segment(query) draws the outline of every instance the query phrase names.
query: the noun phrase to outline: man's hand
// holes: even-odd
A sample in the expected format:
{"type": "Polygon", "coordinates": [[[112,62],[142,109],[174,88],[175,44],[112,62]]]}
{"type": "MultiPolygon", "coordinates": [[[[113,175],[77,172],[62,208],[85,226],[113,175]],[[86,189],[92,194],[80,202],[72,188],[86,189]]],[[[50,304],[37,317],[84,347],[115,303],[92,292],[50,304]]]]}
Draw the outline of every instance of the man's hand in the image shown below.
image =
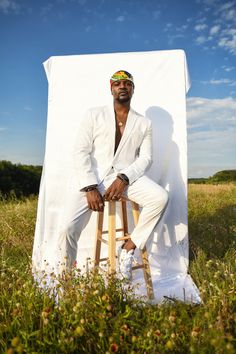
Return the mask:
{"type": "Polygon", "coordinates": [[[104,195],[104,200],[108,200],[106,201],[113,200],[118,200],[121,198],[122,194],[126,188],[127,186],[127,184],[119,178],[116,178],[114,181],[106,191],[104,195]]]}
{"type": "Polygon", "coordinates": [[[89,209],[93,210],[94,211],[103,211],[104,207],[104,203],[103,199],[101,195],[97,189],[94,189],[94,190],[87,192],[86,193],[87,200],[89,209]]]}

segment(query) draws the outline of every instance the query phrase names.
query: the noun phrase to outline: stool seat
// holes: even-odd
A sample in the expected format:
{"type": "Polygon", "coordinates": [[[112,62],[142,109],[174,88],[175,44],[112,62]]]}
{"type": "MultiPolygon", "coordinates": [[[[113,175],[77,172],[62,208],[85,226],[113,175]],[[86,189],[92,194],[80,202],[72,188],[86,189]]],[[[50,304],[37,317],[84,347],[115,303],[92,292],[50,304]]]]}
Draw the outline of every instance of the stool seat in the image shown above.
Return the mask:
{"type": "MultiPolygon", "coordinates": [[[[103,230],[104,211],[98,213],[96,234],[95,253],[95,267],[98,267],[100,262],[108,261],[109,270],[110,275],[111,274],[116,272],[116,242],[121,241],[125,241],[131,238],[128,229],[127,202],[130,202],[132,207],[132,211],[134,223],[135,227],[138,222],[140,212],[138,204],[130,200],[126,197],[122,196],[118,201],[105,201],[105,205],[108,204],[108,230],[103,230]],[[121,211],[121,227],[116,229],[116,207],[117,203],[120,203],[121,211]],[[100,258],[101,248],[102,242],[108,246],[108,257],[100,258]],[[108,239],[104,239],[103,235],[108,234],[108,239]],[[122,236],[117,236],[117,232],[122,233],[122,236]]],[[[152,280],[151,275],[150,267],[148,259],[148,254],[145,246],[140,252],[142,263],[133,266],[132,269],[133,270],[142,268],[147,291],[147,295],[149,299],[153,299],[154,297],[152,280]]]]}

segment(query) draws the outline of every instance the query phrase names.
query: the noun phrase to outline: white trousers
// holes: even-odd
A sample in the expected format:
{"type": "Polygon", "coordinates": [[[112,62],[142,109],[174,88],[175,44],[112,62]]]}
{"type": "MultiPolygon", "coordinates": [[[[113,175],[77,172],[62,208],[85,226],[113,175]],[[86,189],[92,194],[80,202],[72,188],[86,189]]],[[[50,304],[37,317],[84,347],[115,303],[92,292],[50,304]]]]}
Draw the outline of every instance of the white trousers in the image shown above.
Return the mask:
{"type": "MultiPolygon", "coordinates": [[[[137,248],[142,249],[147,241],[151,233],[163,214],[168,201],[168,194],[164,189],[146,176],[142,176],[126,189],[125,193],[129,199],[139,204],[141,210],[138,223],[131,234],[131,240],[133,241],[137,248]]],[[[81,193],[81,199],[77,209],[67,226],[64,234],[66,237],[66,252],[67,266],[70,267],[75,263],[77,255],[77,245],[81,232],[89,220],[92,212],[88,207],[86,193],[81,193]]],[[[116,177],[116,174],[113,173],[108,175],[102,183],[97,187],[103,196],[104,191],[109,187],[116,177]]]]}

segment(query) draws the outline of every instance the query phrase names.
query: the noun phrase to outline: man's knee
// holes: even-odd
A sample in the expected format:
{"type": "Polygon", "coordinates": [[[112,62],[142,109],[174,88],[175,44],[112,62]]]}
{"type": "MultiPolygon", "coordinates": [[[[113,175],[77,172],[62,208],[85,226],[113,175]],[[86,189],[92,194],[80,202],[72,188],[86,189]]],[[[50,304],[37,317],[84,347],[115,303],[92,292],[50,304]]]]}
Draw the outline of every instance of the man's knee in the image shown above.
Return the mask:
{"type": "Polygon", "coordinates": [[[150,205],[157,209],[165,209],[167,205],[168,201],[168,194],[166,190],[159,186],[159,187],[156,191],[151,194],[150,201],[150,205]]]}
{"type": "Polygon", "coordinates": [[[77,232],[76,231],[75,223],[71,222],[68,222],[67,226],[66,224],[64,235],[65,233],[67,244],[68,242],[71,246],[75,241],[77,232]]]}

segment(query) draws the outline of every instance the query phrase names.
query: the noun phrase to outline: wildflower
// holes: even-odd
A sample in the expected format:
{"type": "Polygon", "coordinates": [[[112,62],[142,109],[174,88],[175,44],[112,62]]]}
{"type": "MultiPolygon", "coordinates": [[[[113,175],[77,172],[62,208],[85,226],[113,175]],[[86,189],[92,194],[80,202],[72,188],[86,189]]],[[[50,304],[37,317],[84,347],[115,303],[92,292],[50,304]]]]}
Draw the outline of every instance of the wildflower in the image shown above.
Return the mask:
{"type": "Polygon", "coordinates": [[[210,260],[206,263],[206,267],[210,267],[213,263],[213,262],[214,261],[210,260]]]}
{"type": "Polygon", "coordinates": [[[176,320],[176,316],[174,315],[170,315],[169,317],[169,321],[174,323],[176,320]]]}
{"type": "Polygon", "coordinates": [[[161,334],[160,330],[157,329],[154,333],[156,336],[160,336],[161,334]]]}
{"type": "Polygon", "coordinates": [[[129,332],[129,328],[127,324],[123,324],[125,325],[122,325],[121,329],[124,333],[128,333],[129,332]]]}
{"type": "Polygon", "coordinates": [[[85,323],[85,319],[83,317],[81,320],[80,318],[80,323],[83,324],[85,323]]]}
{"type": "Polygon", "coordinates": [[[44,318],[43,323],[45,326],[48,325],[49,320],[47,319],[49,318],[44,318]]]}
{"type": "Polygon", "coordinates": [[[113,352],[117,352],[118,350],[118,345],[116,343],[112,343],[110,347],[110,350],[113,352]]]}
{"type": "Polygon", "coordinates": [[[137,337],[136,336],[132,336],[132,340],[131,338],[133,344],[134,343],[137,341],[137,337]]]}
{"type": "Polygon", "coordinates": [[[106,308],[109,312],[110,311],[112,310],[112,307],[109,303],[106,308]]]}
{"type": "Polygon", "coordinates": [[[51,310],[51,308],[49,307],[45,307],[47,308],[44,308],[41,314],[41,315],[44,319],[49,317],[51,310]]]}
{"type": "Polygon", "coordinates": [[[13,347],[17,347],[20,343],[20,338],[18,337],[14,337],[11,342],[11,344],[13,347]]]}
{"type": "Polygon", "coordinates": [[[103,336],[103,332],[99,332],[99,334],[98,334],[101,339],[103,336]]]}
{"type": "Polygon", "coordinates": [[[173,349],[174,345],[172,341],[170,340],[168,340],[165,345],[167,349],[171,349],[169,350],[173,349]]]}
{"type": "Polygon", "coordinates": [[[233,350],[233,345],[231,343],[227,343],[226,348],[229,350],[233,350]]]}
{"type": "Polygon", "coordinates": [[[83,336],[84,332],[84,329],[82,327],[78,326],[75,330],[75,334],[78,336],[83,336]]]}
{"type": "Polygon", "coordinates": [[[176,334],[175,333],[171,333],[171,338],[175,338],[176,336],[176,334]]]}
{"type": "Polygon", "coordinates": [[[107,301],[109,298],[106,294],[102,296],[102,300],[105,301],[107,301]]]}
{"type": "Polygon", "coordinates": [[[194,327],[191,333],[191,336],[194,337],[198,337],[200,333],[200,328],[198,327],[194,327]]]}
{"type": "Polygon", "coordinates": [[[14,349],[13,348],[9,348],[8,350],[7,348],[6,354],[14,354],[14,349]]]}
{"type": "Polygon", "coordinates": [[[17,346],[16,351],[18,354],[22,354],[23,352],[23,347],[24,346],[21,345],[17,346]]]}

